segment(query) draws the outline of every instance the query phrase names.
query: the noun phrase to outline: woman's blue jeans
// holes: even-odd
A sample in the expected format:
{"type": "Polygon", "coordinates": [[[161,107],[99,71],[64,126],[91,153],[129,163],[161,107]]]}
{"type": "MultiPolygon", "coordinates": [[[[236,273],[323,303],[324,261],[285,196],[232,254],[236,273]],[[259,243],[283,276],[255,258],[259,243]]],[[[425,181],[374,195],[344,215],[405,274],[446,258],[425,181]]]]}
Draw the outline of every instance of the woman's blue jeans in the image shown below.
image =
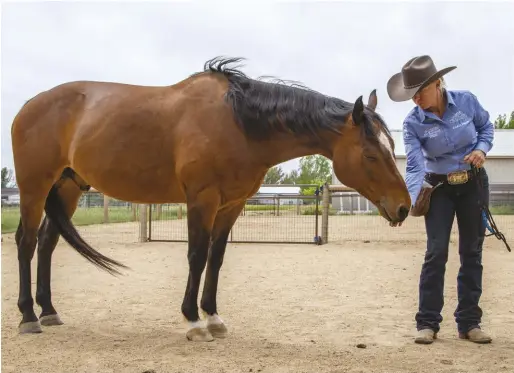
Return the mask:
{"type": "Polygon", "coordinates": [[[430,208],[425,218],[427,238],[427,248],[421,272],[419,286],[419,310],[415,317],[418,330],[429,328],[438,333],[442,319],[441,313],[444,303],[443,294],[445,270],[448,254],[449,241],[453,222],[456,215],[459,234],[459,243],[460,267],[457,278],[458,300],[458,305],[454,313],[458,331],[464,334],[474,327],[478,327],[481,321],[482,313],[479,303],[482,292],[482,248],[485,235],[485,225],[482,219],[481,202],[489,203],[489,186],[487,174],[482,168],[479,175],[482,181],[484,195],[480,195],[480,191],[475,178],[470,179],[467,183],[458,185],[443,184],[432,193],[430,208]]]}

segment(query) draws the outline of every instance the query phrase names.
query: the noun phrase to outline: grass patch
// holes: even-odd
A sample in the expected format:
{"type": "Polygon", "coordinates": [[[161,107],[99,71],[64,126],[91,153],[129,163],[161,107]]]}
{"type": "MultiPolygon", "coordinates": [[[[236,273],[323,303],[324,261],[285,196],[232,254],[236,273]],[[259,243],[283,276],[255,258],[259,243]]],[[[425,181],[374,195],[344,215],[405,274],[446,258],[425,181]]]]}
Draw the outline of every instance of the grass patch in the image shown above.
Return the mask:
{"type": "MultiPolygon", "coordinates": [[[[78,208],[71,221],[77,226],[84,226],[104,223],[104,211],[103,206],[86,208],[78,208]]],[[[14,207],[2,207],[1,233],[11,233],[16,231],[20,217],[20,211],[18,206],[14,207]]],[[[131,207],[123,206],[109,206],[109,223],[122,223],[134,221],[133,214],[131,207]]],[[[173,220],[178,218],[179,205],[162,205],[160,217],[155,204],[153,205],[151,215],[152,221],[173,220]]],[[[244,208],[248,211],[274,211],[278,207],[271,205],[248,205],[244,208]]],[[[279,210],[284,211],[297,209],[295,205],[280,205],[279,210]]],[[[187,210],[185,205],[182,205],[181,212],[183,220],[187,217],[187,210]]],[[[136,220],[139,220],[139,213],[136,213],[136,220]]]]}
{"type": "Polygon", "coordinates": [[[18,207],[14,208],[10,207],[2,207],[1,214],[1,233],[8,233],[15,232],[17,228],[19,221],[20,214],[18,207]]]}
{"type": "Polygon", "coordinates": [[[514,215],[514,206],[510,205],[502,205],[498,206],[490,207],[489,209],[492,215],[514,215]]]}
{"type": "MultiPolygon", "coordinates": [[[[316,215],[316,206],[311,206],[301,209],[301,215],[316,215]]],[[[337,210],[330,208],[329,209],[329,215],[335,215],[337,214],[337,210]]],[[[319,205],[318,209],[318,213],[321,217],[322,213],[322,207],[323,206],[319,205]]]]}
{"type": "MultiPolygon", "coordinates": [[[[104,222],[104,212],[103,207],[94,207],[90,208],[78,208],[72,219],[73,223],[77,226],[100,224],[104,222]]],[[[19,207],[10,207],[8,208],[2,207],[2,214],[1,233],[8,233],[15,232],[18,226],[20,215],[19,207]]],[[[133,221],[133,214],[131,208],[123,207],[113,207],[109,209],[109,223],[115,223],[128,222],[133,221]]]]}
{"type": "MultiPolygon", "coordinates": [[[[276,203],[275,205],[256,205],[248,204],[244,207],[246,211],[272,211],[277,209],[277,207],[276,203]]],[[[279,204],[278,208],[281,211],[288,211],[295,210],[298,208],[296,204],[279,204]]],[[[310,206],[308,205],[300,205],[300,209],[305,209],[306,207],[304,206],[310,206]]]]}

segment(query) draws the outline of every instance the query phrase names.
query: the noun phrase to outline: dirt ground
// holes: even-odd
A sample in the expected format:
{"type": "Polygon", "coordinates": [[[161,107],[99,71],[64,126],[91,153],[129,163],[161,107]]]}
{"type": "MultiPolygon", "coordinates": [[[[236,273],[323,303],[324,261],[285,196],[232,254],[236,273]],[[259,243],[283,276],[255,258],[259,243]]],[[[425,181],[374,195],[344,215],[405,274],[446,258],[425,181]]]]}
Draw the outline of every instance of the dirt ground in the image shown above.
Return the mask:
{"type": "MultiPolygon", "coordinates": [[[[494,339],[491,345],[478,345],[457,339],[453,313],[456,306],[456,278],[458,267],[458,254],[454,243],[447,268],[444,319],[438,341],[428,347],[413,344],[419,273],[424,253],[424,241],[344,242],[335,240],[324,246],[293,244],[229,244],[220,278],[218,303],[220,314],[229,328],[229,338],[201,344],[187,341],[180,308],[187,278],[186,243],[128,243],[138,235],[123,225],[125,241],[117,239],[112,227],[100,228],[112,233],[100,236],[92,227],[85,236],[102,253],[120,260],[133,269],[118,279],[100,271],[84,260],[65,243],[60,243],[54,256],[52,293],[55,305],[65,325],[47,328],[39,335],[18,335],[17,328],[20,316],[16,305],[18,294],[18,267],[13,235],[2,235],[2,372],[95,372],[157,373],[174,372],[351,372],[410,373],[433,372],[514,372],[514,256],[492,237],[487,240],[484,256],[483,328],[492,334],[494,339]]],[[[33,290],[35,294],[36,259],[33,263],[33,290]]],[[[379,234],[391,237],[388,230],[379,234]]]]}

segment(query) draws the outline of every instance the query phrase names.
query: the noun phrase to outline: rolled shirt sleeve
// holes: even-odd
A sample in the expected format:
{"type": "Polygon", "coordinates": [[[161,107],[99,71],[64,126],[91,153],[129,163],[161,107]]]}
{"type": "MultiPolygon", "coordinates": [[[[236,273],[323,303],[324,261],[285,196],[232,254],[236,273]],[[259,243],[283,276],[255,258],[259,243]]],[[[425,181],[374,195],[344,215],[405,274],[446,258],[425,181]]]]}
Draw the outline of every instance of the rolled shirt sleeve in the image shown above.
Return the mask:
{"type": "Polygon", "coordinates": [[[471,94],[473,102],[474,111],[474,115],[473,119],[478,136],[477,137],[477,143],[474,150],[482,150],[486,154],[490,151],[493,145],[494,135],[494,125],[490,120],[490,116],[488,112],[482,106],[475,95],[471,94]]]}
{"type": "Polygon", "coordinates": [[[425,173],[424,164],[424,159],[421,147],[421,143],[417,135],[409,126],[408,122],[404,122],[403,131],[403,137],[406,154],[406,173],[405,180],[411,199],[411,204],[414,205],[419,194],[422,186],[425,173]]]}

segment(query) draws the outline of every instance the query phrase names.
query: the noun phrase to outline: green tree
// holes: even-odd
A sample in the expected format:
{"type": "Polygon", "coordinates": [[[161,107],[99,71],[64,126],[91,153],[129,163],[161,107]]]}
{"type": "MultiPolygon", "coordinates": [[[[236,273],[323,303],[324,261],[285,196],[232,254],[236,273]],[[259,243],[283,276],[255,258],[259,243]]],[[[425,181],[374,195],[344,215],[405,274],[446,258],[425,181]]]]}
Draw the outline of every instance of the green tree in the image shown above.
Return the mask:
{"type": "Polygon", "coordinates": [[[298,170],[293,169],[288,173],[287,173],[282,180],[282,184],[298,184],[299,173],[298,170]]]}
{"type": "MultiPolygon", "coordinates": [[[[330,160],[321,155],[312,155],[300,158],[300,168],[297,180],[297,184],[311,184],[322,185],[327,182],[330,183],[332,179],[332,165],[330,160]]],[[[317,187],[301,187],[301,193],[304,195],[313,195],[317,187]]]]}
{"type": "Polygon", "coordinates": [[[13,178],[13,172],[12,170],[7,168],[8,167],[2,167],[1,172],[1,188],[4,188],[9,187],[13,184],[15,184],[13,178]]]}
{"type": "Polygon", "coordinates": [[[280,166],[272,166],[268,171],[264,179],[263,183],[266,184],[280,184],[285,176],[283,171],[280,166]]]}
{"type": "MultiPolygon", "coordinates": [[[[264,180],[264,184],[314,184],[320,186],[327,182],[331,183],[332,177],[332,164],[330,160],[323,156],[319,155],[311,155],[300,158],[300,167],[296,170],[292,170],[288,173],[284,173],[280,167],[276,166],[269,169],[264,180]]],[[[301,195],[313,195],[317,188],[315,187],[301,187],[301,195]]]]}
{"type": "Polygon", "coordinates": [[[498,129],[514,129],[514,111],[512,111],[510,115],[510,117],[507,121],[507,115],[505,114],[500,114],[494,123],[494,127],[498,129]]]}

